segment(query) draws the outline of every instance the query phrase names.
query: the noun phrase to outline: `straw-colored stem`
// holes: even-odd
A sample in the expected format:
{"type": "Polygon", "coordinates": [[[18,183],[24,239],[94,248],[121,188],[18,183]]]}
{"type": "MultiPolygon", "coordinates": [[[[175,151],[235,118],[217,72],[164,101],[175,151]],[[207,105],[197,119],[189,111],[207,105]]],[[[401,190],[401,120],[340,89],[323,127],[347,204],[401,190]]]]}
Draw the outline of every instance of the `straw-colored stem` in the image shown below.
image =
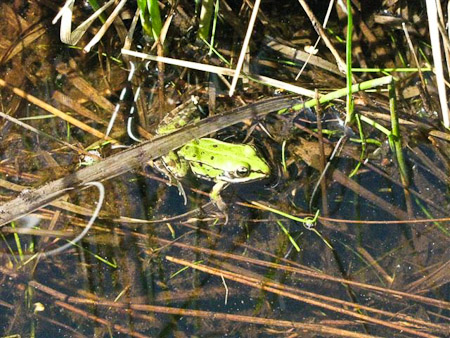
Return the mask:
{"type": "Polygon", "coordinates": [[[97,137],[101,139],[107,139],[116,142],[112,139],[108,137],[104,134],[93,128],[76,119],[61,111],[41,100],[29,94],[18,88],[12,86],[7,83],[2,79],[0,79],[0,87],[8,88],[15,94],[21,97],[56,116],[57,116],[69,123],[97,137]]]}
{"type": "Polygon", "coordinates": [[[436,4],[435,0],[427,0],[426,3],[429,26],[431,44],[437,84],[441,108],[443,121],[445,127],[450,129],[450,118],[447,99],[443,69],[439,34],[438,23],[437,11],[436,4]]]}
{"type": "Polygon", "coordinates": [[[251,17],[248,26],[246,34],[238,61],[233,79],[231,85],[229,92],[229,96],[233,96],[234,92],[243,64],[251,36],[258,12],[261,0],[256,0],[253,9],[251,17]]]}

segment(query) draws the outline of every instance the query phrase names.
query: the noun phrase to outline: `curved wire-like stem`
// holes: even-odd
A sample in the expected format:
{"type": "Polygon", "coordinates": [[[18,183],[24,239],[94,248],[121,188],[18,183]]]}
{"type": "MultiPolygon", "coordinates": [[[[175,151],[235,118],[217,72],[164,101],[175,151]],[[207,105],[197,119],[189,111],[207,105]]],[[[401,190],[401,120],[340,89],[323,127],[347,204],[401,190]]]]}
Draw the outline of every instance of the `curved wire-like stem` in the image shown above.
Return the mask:
{"type": "MultiPolygon", "coordinates": [[[[46,257],[53,256],[57,254],[61,253],[70,247],[81,241],[91,228],[94,222],[97,218],[102,207],[105,195],[105,190],[103,184],[99,182],[89,182],[83,185],[88,186],[94,186],[98,188],[99,192],[99,196],[96,207],[88,223],[83,231],[77,236],[72,240],[68,240],[68,242],[60,247],[54,249],[47,252],[43,252],[32,255],[21,255],[21,260],[26,259],[30,260],[36,258],[46,257]]],[[[10,254],[3,254],[7,256],[15,257],[18,255],[10,254]]],[[[22,263],[25,265],[27,262],[22,263]]]]}

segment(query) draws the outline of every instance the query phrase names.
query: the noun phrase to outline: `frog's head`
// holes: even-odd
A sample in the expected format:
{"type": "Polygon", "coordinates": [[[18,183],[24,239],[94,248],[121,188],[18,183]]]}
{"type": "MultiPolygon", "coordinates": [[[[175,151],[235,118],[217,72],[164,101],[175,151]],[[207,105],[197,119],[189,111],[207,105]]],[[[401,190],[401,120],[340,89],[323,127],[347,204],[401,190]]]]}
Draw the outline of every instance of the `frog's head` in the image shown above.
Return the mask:
{"type": "Polygon", "coordinates": [[[223,173],[224,176],[220,177],[221,180],[233,183],[240,183],[263,179],[268,177],[271,171],[269,166],[266,161],[253,146],[247,144],[245,145],[241,145],[240,154],[241,154],[238,159],[231,156],[229,160],[234,164],[229,163],[227,166],[227,170],[223,173]]]}

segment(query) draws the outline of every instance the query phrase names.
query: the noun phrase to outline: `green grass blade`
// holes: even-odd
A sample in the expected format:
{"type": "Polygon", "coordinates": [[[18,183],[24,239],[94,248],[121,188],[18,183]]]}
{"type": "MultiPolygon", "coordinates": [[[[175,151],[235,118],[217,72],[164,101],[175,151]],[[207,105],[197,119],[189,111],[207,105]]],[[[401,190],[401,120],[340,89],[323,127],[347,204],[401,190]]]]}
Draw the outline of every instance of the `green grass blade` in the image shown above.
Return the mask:
{"type": "Polygon", "coordinates": [[[356,166],[352,171],[349,176],[349,178],[350,178],[357,174],[357,173],[363,162],[366,151],[366,144],[367,144],[361,122],[360,116],[359,114],[355,114],[355,116],[359,132],[361,145],[360,162],[358,162],[356,166]]]}
{"type": "Polygon", "coordinates": [[[137,4],[140,10],[140,16],[141,22],[145,35],[149,36],[150,38],[152,35],[152,26],[150,20],[149,12],[147,10],[147,0],[137,0],[137,4]]]}
{"type": "Polygon", "coordinates": [[[345,124],[353,123],[354,119],[354,104],[352,90],[352,44],[353,22],[351,0],[347,0],[347,19],[348,17],[347,26],[346,49],[346,63],[347,69],[346,73],[347,89],[347,98],[346,102],[347,108],[347,112],[345,124]]]}
{"type": "Polygon", "coordinates": [[[300,249],[298,245],[292,237],[289,232],[280,221],[275,221],[282,230],[288,238],[292,245],[293,245],[297,252],[300,252],[300,249]]]}
{"type": "Polygon", "coordinates": [[[214,0],[203,0],[202,2],[202,6],[200,16],[199,24],[198,37],[199,39],[208,40],[209,38],[210,28],[212,17],[214,0]]]}
{"type": "Polygon", "coordinates": [[[153,38],[158,41],[161,32],[162,26],[162,22],[158,4],[158,0],[147,0],[147,5],[149,10],[152,29],[153,38]]]}
{"type": "Polygon", "coordinates": [[[212,50],[212,46],[214,46],[214,44],[216,29],[218,20],[218,16],[220,4],[219,0],[216,0],[214,14],[212,30],[211,35],[210,45],[210,49],[208,53],[208,55],[212,55],[213,51],[212,50]]]}
{"type": "Polygon", "coordinates": [[[392,135],[393,145],[395,152],[396,157],[400,172],[401,180],[404,187],[409,187],[409,177],[407,168],[403,153],[401,138],[400,130],[397,111],[395,85],[393,80],[389,87],[389,96],[390,108],[392,131],[392,135]]]}

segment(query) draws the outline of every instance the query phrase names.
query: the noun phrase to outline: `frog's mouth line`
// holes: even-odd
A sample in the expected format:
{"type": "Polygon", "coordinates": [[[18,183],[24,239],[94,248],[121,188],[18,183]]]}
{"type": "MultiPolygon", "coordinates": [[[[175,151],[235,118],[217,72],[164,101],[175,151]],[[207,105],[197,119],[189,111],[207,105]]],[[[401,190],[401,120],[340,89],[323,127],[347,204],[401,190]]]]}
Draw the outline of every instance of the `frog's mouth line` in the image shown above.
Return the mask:
{"type": "Polygon", "coordinates": [[[267,175],[264,175],[262,172],[261,175],[253,178],[245,177],[238,178],[240,177],[233,177],[223,176],[221,175],[217,177],[217,179],[223,181],[231,183],[244,183],[251,182],[255,181],[260,180],[267,177],[267,175]]]}

